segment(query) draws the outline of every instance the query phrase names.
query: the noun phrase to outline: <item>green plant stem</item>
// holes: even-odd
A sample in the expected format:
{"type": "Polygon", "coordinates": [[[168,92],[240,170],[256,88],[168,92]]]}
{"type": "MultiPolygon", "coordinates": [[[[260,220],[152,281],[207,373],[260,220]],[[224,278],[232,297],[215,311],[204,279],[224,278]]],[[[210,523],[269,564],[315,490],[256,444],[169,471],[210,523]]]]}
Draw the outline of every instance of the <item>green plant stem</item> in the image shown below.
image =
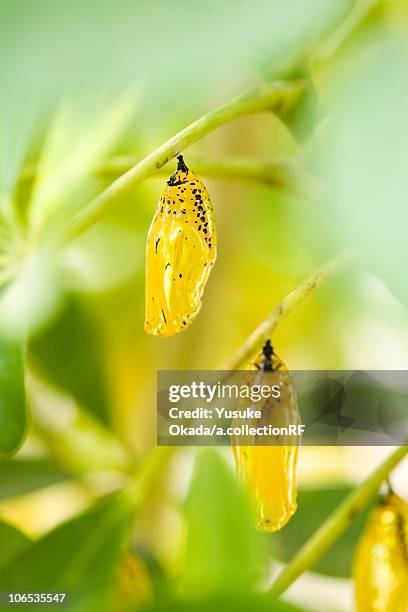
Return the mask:
{"type": "Polygon", "coordinates": [[[367,505],[377,492],[381,484],[392,470],[408,453],[408,446],[401,446],[394,451],[383,463],[351,493],[346,498],[315,532],[299,551],[278,577],[271,590],[274,595],[279,596],[305,571],[312,568],[316,562],[329,548],[333,543],[348,527],[353,520],[367,505]]]}
{"type": "MultiPolygon", "coordinates": [[[[188,160],[189,165],[201,176],[217,179],[253,181],[264,183],[282,190],[308,197],[315,195],[319,192],[318,181],[307,172],[298,158],[294,157],[278,157],[267,159],[256,159],[240,157],[224,157],[220,159],[213,159],[191,156],[188,160]]],[[[117,175],[127,171],[138,162],[133,156],[118,156],[101,165],[98,172],[103,175],[117,175]]],[[[158,170],[152,177],[167,177],[170,172],[164,167],[158,170]]]]}
{"type": "Polygon", "coordinates": [[[67,243],[74,239],[100,220],[112,207],[116,202],[141,182],[154,173],[179,153],[217,128],[233,120],[245,115],[268,110],[284,116],[299,98],[304,88],[303,82],[285,82],[281,81],[262,85],[212,111],[195,121],[172,137],[118,178],[85,207],[75,215],[64,237],[64,242],[67,243]]]}
{"type": "Polygon", "coordinates": [[[134,475],[124,489],[123,494],[130,502],[134,506],[140,507],[149,495],[166,467],[169,459],[178,447],[172,447],[158,446],[152,448],[142,463],[140,469],[136,471],[134,475]]]}
{"type": "Polygon", "coordinates": [[[269,315],[252,333],[237,352],[224,369],[227,370],[237,370],[244,366],[254,355],[258,353],[265,342],[269,339],[279,323],[285,318],[310,295],[320,287],[325,281],[343,268],[350,260],[351,256],[351,252],[346,252],[328,261],[307,278],[290,293],[273,309],[269,315]]]}
{"type": "MultiPolygon", "coordinates": [[[[225,180],[237,180],[261,182],[285,191],[308,197],[317,193],[319,189],[317,180],[308,173],[298,158],[294,157],[278,157],[267,159],[256,159],[240,157],[224,157],[220,159],[209,159],[201,157],[189,156],[188,163],[200,176],[225,180]]],[[[139,159],[133,155],[122,155],[112,157],[99,165],[95,170],[96,175],[102,177],[116,177],[128,171],[138,163],[139,159]]],[[[20,176],[20,184],[30,183],[34,180],[37,170],[36,166],[27,166],[20,176]]],[[[148,178],[168,177],[169,173],[166,167],[162,167],[148,178]]]]}

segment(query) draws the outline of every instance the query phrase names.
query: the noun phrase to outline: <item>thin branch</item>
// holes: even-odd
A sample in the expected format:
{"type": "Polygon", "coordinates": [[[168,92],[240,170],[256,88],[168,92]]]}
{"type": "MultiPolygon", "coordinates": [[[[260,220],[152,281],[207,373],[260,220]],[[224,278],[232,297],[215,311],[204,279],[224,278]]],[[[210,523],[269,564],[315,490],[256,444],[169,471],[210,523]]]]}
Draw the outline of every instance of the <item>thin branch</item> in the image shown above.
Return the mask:
{"type": "MultiPolygon", "coordinates": [[[[189,166],[201,176],[225,180],[237,180],[261,182],[285,191],[308,197],[317,194],[319,189],[317,180],[308,173],[298,158],[294,157],[275,157],[268,159],[256,159],[240,157],[224,157],[220,159],[209,159],[201,157],[189,156],[188,160],[189,166]]],[[[139,158],[134,155],[118,155],[107,160],[95,168],[95,175],[102,177],[116,177],[127,172],[139,162],[139,158]]],[[[33,165],[25,168],[21,174],[19,182],[24,185],[32,182],[35,178],[37,171],[37,167],[33,165]]],[[[163,166],[148,178],[167,177],[170,171],[163,166]]]]}
{"type": "Polygon", "coordinates": [[[283,320],[310,295],[319,288],[326,280],[344,267],[349,261],[351,257],[351,252],[346,252],[337,257],[332,259],[327,262],[311,275],[307,278],[282,300],[272,311],[269,315],[254,331],[248,338],[230,361],[224,368],[226,370],[237,370],[243,367],[260,349],[267,339],[269,339],[279,323],[283,320]]]}
{"type": "Polygon", "coordinates": [[[408,453],[408,446],[401,446],[394,451],[380,466],[351,493],[346,498],[338,507],[315,532],[295,556],[278,577],[271,590],[274,595],[279,596],[305,571],[312,568],[317,561],[329,548],[333,543],[349,526],[356,516],[360,514],[377,492],[381,484],[392,470],[408,453]]]}
{"type": "Polygon", "coordinates": [[[64,239],[67,244],[100,220],[113,206],[117,201],[130,191],[142,181],[153,174],[181,151],[185,149],[219,127],[239,117],[250,114],[268,110],[284,116],[298,99],[302,92],[304,86],[303,82],[276,82],[262,85],[247,93],[232,100],[215,110],[203,116],[176,134],[122,175],[85,207],[75,215],[64,239]]]}
{"type": "Polygon", "coordinates": [[[167,466],[169,460],[174,453],[177,447],[154,446],[149,452],[143,461],[139,469],[135,473],[121,493],[131,502],[132,506],[140,507],[145,501],[151,493],[167,466]]]}

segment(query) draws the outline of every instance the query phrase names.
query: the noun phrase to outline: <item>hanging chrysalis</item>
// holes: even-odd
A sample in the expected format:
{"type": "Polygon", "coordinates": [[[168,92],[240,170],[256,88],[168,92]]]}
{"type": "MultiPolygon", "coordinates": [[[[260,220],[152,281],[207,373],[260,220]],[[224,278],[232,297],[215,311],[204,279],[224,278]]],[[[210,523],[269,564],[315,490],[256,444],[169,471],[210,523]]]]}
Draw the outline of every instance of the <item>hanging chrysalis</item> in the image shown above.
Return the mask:
{"type": "MultiPolygon", "coordinates": [[[[286,446],[282,445],[256,446],[240,445],[240,440],[236,436],[233,440],[233,450],[239,478],[246,488],[252,501],[257,529],[266,532],[278,531],[290,520],[297,508],[296,470],[298,453],[298,446],[294,444],[286,446]]],[[[259,356],[247,366],[246,370],[260,370],[254,381],[253,375],[247,381],[252,385],[270,385],[271,379],[267,372],[274,372],[273,384],[279,384],[281,394],[278,398],[269,397],[256,404],[257,410],[262,409],[261,426],[271,422],[274,427],[286,427],[290,424],[296,425],[300,424],[300,418],[295,391],[286,365],[274,351],[268,339],[259,356]]],[[[240,411],[246,406],[240,405],[240,411]]]]}
{"type": "Polygon", "coordinates": [[[190,325],[200,310],[203,291],[216,257],[216,235],[214,214],[209,195],[201,180],[185,165],[182,155],[179,154],[177,170],[170,178],[161,196],[148,234],[146,254],[146,280],[145,331],[150,334],[161,336],[171,336],[183,330],[190,325]]]}
{"type": "Polygon", "coordinates": [[[356,550],[353,565],[353,573],[355,580],[355,591],[356,607],[358,612],[407,612],[408,608],[408,504],[391,491],[372,512],[356,550]]]}

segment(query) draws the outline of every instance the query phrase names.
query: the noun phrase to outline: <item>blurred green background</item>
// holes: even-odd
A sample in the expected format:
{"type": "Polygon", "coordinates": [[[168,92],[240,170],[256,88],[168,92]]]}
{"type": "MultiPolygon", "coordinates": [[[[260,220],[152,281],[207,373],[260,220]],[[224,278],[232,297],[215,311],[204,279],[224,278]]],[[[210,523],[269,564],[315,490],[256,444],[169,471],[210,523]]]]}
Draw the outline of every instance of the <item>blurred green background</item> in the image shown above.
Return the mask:
{"type": "MultiPolygon", "coordinates": [[[[0,240],[0,327],[4,354],[30,330],[25,349],[27,398],[32,414],[27,441],[15,457],[0,463],[0,557],[0,590],[59,587],[74,592],[74,609],[98,609],[108,586],[116,604],[139,602],[161,609],[193,609],[175,600],[181,592],[210,599],[199,610],[245,609],[246,596],[252,609],[281,609],[276,602],[256,599],[276,573],[277,561],[286,562],[354,484],[371,471],[389,450],[382,448],[302,448],[299,462],[299,512],[282,534],[255,538],[234,478],[230,452],[200,454],[191,490],[189,484],[195,458],[192,449],[180,449],[163,468],[163,475],[135,516],[119,493],[155,442],[155,385],[157,369],[220,369],[277,303],[323,262],[346,247],[358,248],[356,262],[310,297],[275,332],[273,343],[291,369],[408,369],[406,255],[408,134],[405,114],[408,106],[407,45],[408,13],[404,2],[367,0],[217,1],[95,1],[0,0],[0,203],[2,226],[0,240]],[[206,288],[202,310],[192,327],[174,338],[158,339],[144,334],[144,251],[147,232],[166,174],[146,180],[88,232],[60,252],[55,250],[55,239],[66,220],[112,182],[115,174],[103,165],[114,156],[131,156],[136,162],[188,123],[256,83],[277,78],[306,78],[306,96],[285,123],[270,113],[243,118],[220,128],[183,153],[187,162],[238,157],[253,160],[284,160],[301,168],[315,188],[295,190],[255,181],[216,179],[202,175],[214,203],[219,241],[217,262],[206,288]],[[37,539],[69,519],[73,519],[34,545],[27,538],[37,539]],[[127,576],[127,584],[117,577],[118,565],[127,576]],[[246,592],[235,601],[237,583],[246,592]]],[[[300,579],[284,598],[306,610],[353,610],[350,561],[363,516],[312,571],[300,579]]],[[[0,359],[0,425],[11,401],[20,410],[22,388],[20,355],[0,359]]],[[[402,465],[394,476],[397,492],[408,495],[402,465]]]]}

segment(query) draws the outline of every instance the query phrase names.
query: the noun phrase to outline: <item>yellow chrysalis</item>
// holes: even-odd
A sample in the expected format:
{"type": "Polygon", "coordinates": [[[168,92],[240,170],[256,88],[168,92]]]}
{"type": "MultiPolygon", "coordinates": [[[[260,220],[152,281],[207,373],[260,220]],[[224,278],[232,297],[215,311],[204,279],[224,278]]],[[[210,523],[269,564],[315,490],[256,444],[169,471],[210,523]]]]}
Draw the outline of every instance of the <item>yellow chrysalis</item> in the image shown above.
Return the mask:
{"type": "Polygon", "coordinates": [[[146,280],[145,329],[147,333],[159,336],[171,336],[183,330],[189,326],[200,310],[203,291],[212,267],[216,259],[216,235],[214,214],[209,195],[201,180],[185,165],[183,157],[179,154],[177,170],[170,178],[161,196],[148,234],[146,254],[146,280]]]}
{"type": "MultiPolygon", "coordinates": [[[[298,452],[298,445],[284,446],[277,445],[265,446],[241,446],[237,437],[233,442],[233,450],[239,479],[245,486],[250,496],[254,511],[257,529],[266,532],[272,532],[280,530],[290,519],[297,509],[297,496],[296,471],[298,452]]],[[[266,423],[270,417],[274,420],[274,425],[284,426],[290,424],[298,425],[300,421],[296,395],[286,365],[274,351],[269,340],[256,360],[247,366],[247,370],[260,370],[256,383],[261,385],[270,383],[265,373],[269,371],[275,371],[277,378],[275,383],[280,385],[281,393],[280,398],[270,398],[263,400],[263,405],[257,404],[257,409],[261,409],[263,414],[262,424],[266,423]]]]}
{"type": "Polygon", "coordinates": [[[408,608],[408,504],[394,493],[390,492],[372,512],[356,550],[353,565],[353,573],[355,580],[355,594],[357,612],[407,612],[408,608]]]}

